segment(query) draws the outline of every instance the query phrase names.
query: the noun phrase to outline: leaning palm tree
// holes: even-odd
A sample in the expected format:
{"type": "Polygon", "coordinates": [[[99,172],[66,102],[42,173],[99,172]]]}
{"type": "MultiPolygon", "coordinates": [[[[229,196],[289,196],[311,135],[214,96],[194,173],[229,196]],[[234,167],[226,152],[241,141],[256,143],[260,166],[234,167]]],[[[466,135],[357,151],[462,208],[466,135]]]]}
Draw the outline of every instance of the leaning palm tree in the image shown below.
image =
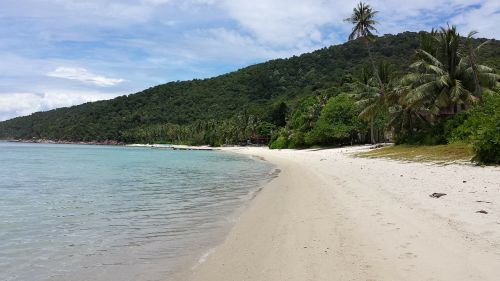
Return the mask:
{"type": "Polygon", "coordinates": [[[459,51],[463,48],[462,40],[455,27],[444,28],[432,35],[431,35],[435,45],[435,53],[433,54],[428,51],[420,48],[417,52],[418,60],[411,65],[412,72],[405,76],[401,81],[402,85],[412,89],[407,96],[407,103],[413,108],[425,108],[428,121],[433,122],[436,117],[455,114],[459,108],[465,108],[478,100],[482,92],[496,85],[499,77],[491,68],[478,64],[474,58],[470,57],[461,56],[459,51]],[[478,87],[483,87],[479,90],[478,91],[478,87]]]}
{"type": "Polygon", "coordinates": [[[378,11],[373,10],[371,6],[362,2],[360,2],[353,10],[352,15],[348,18],[345,19],[345,21],[351,23],[353,26],[352,31],[348,37],[349,41],[357,39],[362,38],[366,46],[371,63],[373,68],[374,74],[377,78],[378,75],[376,70],[369,43],[373,40],[374,36],[373,32],[377,32],[375,26],[377,23],[375,17],[378,11]]]}

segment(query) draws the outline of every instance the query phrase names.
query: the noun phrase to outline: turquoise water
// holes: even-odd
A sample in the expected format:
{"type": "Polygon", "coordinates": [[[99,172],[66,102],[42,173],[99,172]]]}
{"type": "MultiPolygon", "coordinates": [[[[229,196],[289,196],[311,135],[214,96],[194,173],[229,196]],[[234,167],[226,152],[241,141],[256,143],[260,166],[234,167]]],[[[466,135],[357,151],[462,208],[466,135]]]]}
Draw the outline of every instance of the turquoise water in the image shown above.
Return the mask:
{"type": "Polygon", "coordinates": [[[167,280],[184,265],[195,262],[202,254],[220,240],[235,211],[247,200],[264,179],[270,177],[271,164],[245,156],[213,151],[177,151],[124,147],[73,145],[29,144],[0,142],[0,280],[8,281],[15,280],[31,281],[52,280],[167,280]]]}

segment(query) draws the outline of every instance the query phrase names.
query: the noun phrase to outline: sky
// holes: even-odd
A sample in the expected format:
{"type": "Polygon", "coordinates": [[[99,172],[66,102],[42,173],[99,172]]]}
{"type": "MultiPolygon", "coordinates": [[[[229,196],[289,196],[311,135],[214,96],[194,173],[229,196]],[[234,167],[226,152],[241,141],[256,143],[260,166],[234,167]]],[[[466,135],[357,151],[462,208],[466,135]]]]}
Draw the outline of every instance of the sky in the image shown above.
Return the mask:
{"type": "MultiPolygon", "coordinates": [[[[0,121],[41,111],[134,93],[156,85],[172,81],[212,77],[270,59],[288,57],[346,41],[351,26],[342,20],[349,16],[358,1],[340,0],[109,0],[0,0],[0,121]]],[[[378,30],[380,35],[408,31],[429,30],[433,27],[455,24],[464,35],[473,30],[479,31],[479,37],[500,38],[500,29],[494,25],[500,24],[500,0],[420,0],[416,1],[386,0],[366,1],[377,10],[378,30]]]]}

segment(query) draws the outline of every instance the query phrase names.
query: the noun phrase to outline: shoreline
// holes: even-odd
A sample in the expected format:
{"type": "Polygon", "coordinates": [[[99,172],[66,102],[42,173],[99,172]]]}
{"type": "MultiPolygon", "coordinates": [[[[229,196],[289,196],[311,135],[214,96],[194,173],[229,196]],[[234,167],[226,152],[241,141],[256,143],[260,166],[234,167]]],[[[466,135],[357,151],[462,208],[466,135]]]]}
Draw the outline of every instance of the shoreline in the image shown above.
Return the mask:
{"type": "Polygon", "coordinates": [[[99,145],[120,146],[124,146],[127,144],[112,140],[102,141],[70,141],[60,140],[38,139],[27,140],[21,139],[4,139],[6,140],[2,140],[2,141],[14,143],[26,143],[47,144],[62,144],[83,145],[99,145]]]}
{"type": "MultiPolygon", "coordinates": [[[[180,262],[175,271],[172,275],[168,277],[164,280],[171,281],[185,280],[191,276],[192,272],[205,263],[217,249],[221,245],[237,223],[241,215],[246,212],[247,208],[251,205],[253,200],[260,194],[267,185],[279,176],[280,172],[276,165],[261,157],[249,154],[243,154],[224,149],[218,149],[218,153],[229,153],[247,157],[255,161],[266,162],[270,166],[267,174],[261,179],[259,184],[252,186],[244,196],[240,200],[240,204],[224,217],[219,219],[223,222],[218,229],[209,234],[210,238],[206,237],[206,239],[211,241],[207,247],[189,254],[184,260],[180,262]]],[[[232,149],[238,147],[230,147],[232,149]]]]}
{"type": "Polygon", "coordinates": [[[351,153],[369,148],[362,146],[335,149],[283,150],[249,147],[228,147],[221,150],[264,158],[282,171],[278,177],[264,185],[259,193],[248,203],[225,239],[186,279],[194,281],[245,280],[481,280],[495,280],[500,273],[497,265],[500,254],[500,169],[496,167],[475,167],[455,164],[444,166],[426,163],[406,163],[383,159],[353,158],[351,153]],[[438,199],[430,197],[434,191],[448,194],[438,199]]]}
{"type": "Polygon", "coordinates": [[[216,147],[211,147],[206,145],[194,146],[186,145],[164,144],[129,144],[112,140],[104,141],[76,141],[54,140],[43,139],[23,140],[15,140],[0,140],[1,141],[11,143],[41,144],[53,144],[76,145],[89,145],[112,146],[121,146],[126,147],[145,148],[160,149],[181,150],[189,150],[204,151],[208,151],[221,150],[216,147]]]}

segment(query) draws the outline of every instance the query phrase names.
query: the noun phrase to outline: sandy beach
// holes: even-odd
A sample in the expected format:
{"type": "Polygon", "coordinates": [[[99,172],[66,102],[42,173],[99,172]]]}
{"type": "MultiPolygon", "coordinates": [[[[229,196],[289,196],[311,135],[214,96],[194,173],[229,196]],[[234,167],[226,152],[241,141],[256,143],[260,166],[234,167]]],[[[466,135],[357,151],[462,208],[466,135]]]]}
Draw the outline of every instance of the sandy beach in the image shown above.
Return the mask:
{"type": "Polygon", "coordinates": [[[262,157],[282,170],[279,176],[267,184],[241,215],[224,242],[202,263],[195,267],[188,281],[234,281],[377,280],[499,280],[500,272],[500,167],[476,167],[469,165],[440,165],[428,163],[405,163],[391,160],[356,158],[351,155],[368,147],[360,147],[318,150],[269,150],[265,148],[224,148],[229,151],[262,157]],[[433,193],[446,193],[440,198],[429,197],[433,193]]]}

